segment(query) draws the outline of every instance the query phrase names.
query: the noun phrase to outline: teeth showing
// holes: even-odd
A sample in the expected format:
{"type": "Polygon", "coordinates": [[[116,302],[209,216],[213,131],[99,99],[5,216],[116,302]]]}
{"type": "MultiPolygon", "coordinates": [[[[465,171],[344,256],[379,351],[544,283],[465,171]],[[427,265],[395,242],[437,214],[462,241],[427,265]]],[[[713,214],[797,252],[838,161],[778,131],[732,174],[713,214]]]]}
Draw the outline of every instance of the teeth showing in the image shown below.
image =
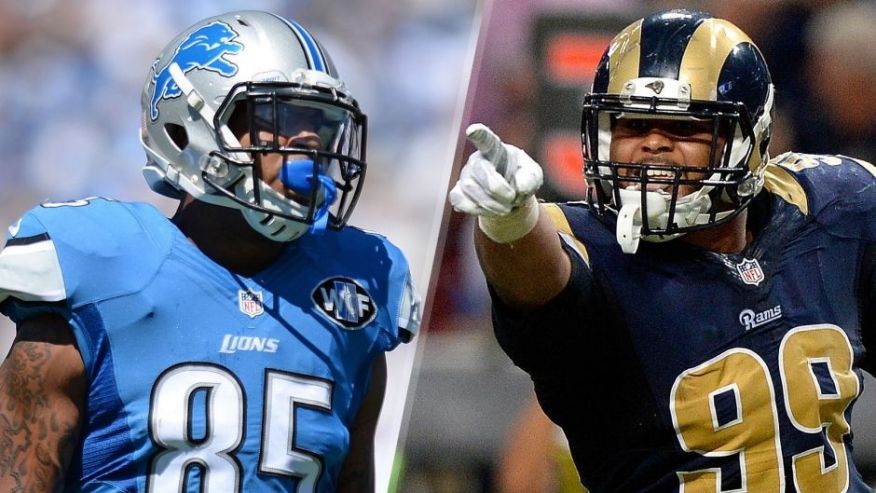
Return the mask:
{"type": "Polygon", "coordinates": [[[646,173],[648,177],[657,178],[674,178],[674,174],[672,171],[664,170],[653,170],[649,169],[646,173]]]}

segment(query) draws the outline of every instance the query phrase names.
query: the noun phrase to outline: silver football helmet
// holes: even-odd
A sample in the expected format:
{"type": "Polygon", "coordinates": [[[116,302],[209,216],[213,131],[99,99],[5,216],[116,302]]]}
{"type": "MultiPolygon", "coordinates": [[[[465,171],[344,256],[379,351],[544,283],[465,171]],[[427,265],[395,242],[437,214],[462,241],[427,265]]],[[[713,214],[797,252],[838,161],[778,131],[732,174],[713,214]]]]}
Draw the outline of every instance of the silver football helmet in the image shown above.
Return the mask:
{"type": "Polygon", "coordinates": [[[143,173],[152,190],[176,199],[188,194],[204,202],[239,209],[253,229],[274,241],[292,241],[308,231],[320,232],[327,227],[340,228],[346,223],[359,197],[365,172],[366,117],[339,77],[327,53],[309,32],[293,21],[266,12],[246,11],[229,13],[200,21],[175,38],[154,61],[143,91],[141,141],[148,157],[143,173]],[[268,159],[277,160],[283,191],[266,183],[262,162],[268,159]],[[308,138],[294,138],[304,131],[308,138]]]}

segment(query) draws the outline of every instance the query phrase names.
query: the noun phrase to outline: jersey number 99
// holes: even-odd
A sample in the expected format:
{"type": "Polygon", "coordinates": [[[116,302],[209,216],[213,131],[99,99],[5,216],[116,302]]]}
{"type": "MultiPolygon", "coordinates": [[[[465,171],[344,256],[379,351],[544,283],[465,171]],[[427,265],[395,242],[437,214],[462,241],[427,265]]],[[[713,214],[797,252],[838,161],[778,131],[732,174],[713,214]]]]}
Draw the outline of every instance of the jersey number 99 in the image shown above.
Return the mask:
{"type": "MultiPolygon", "coordinates": [[[[742,488],[732,491],[785,492],[785,475],[781,449],[777,403],[768,366],[759,355],[747,349],[735,348],[684,372],[675,380],[670,397],[671,414],[679,443],[684,450],[710,457],[724,457],[739,454],[742,488]]],[[[848,452],[842,439],[851,430],[844,413],[860,390],[858,379],[852,368],[853,353],[847,337],[839,327],[825,324],[798,327],[789,331],[781,341],[778,364],[787,416],[794,428],[804,433],[825,436],[835,459],[828,467],[823,445],[798,454],[792,458],[793,478],[796,492],[829,493],[846,491],[849,483],[848,452]]],[[[720,468],[678,472],[680,491],[687,493],[722,492],[720,468]]]]}

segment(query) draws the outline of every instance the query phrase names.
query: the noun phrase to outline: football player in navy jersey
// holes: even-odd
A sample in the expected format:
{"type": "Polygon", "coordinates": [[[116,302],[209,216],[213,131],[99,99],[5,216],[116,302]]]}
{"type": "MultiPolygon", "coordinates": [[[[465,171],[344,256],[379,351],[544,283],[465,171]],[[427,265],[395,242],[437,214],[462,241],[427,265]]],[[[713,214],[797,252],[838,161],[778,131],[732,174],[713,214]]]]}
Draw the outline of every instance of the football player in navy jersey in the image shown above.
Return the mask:
{"type": "Polygon", "coordinates": [[[360,193],[365,170],[366,118],[341,80],[322,46],[298,23],[268,13],[245,10],[200,21],[173,40],[152,64],[142,96],[142,142],[148,157],[143,173],[153,190],[181,201],[170,221],[152,206],[97,198],[38,205],[12,227],[0,258],[0,310],[17,323],[17,337],[0,370],[0,491],[223,492],[260,491],[328,492],[373,490],[373,438],[385,386],[385,352],[410,339],[419,329],[419,305],[403,254],[384,237],[345,225],[360,193]]]}
{"type": "Polygon", "coordinates": [[[457,210],[479,217],[474,242],[492,295],[494,327],[499,343],[513,361],[531,375],[539,401],[547,415],[564,429],[583,484],[594,492],[746,491],[753,492],[870,492],[852,461],[851,407],[862,390],[862,370],[874,371],[874,360],[863,348],[876,346],[876,167],[845,156],[787,154],[771,159],[768,154],[774,91],[764,58],[749,38],[733,24],[705,13],[679,10],[654,14],[629,25],[612,40],[598,66],[591,92],[585,96],[582,120],[584,170],[589,186],[587,201],[557,204],[539,203],[533,196],[543,181],[540,167],[520,149],[504,144],[482,124],[469,127],[468,136],[478,149],[469,158],[449,199],[457,210]]]}

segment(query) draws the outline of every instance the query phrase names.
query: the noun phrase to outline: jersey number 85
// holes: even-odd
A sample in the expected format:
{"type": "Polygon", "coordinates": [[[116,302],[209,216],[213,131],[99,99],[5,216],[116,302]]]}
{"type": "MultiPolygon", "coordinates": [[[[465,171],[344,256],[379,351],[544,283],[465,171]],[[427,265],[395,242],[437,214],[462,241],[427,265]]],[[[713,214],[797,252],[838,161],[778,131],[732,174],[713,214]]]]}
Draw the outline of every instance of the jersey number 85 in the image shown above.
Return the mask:
{"type": "MultiPolygon", "coordinates": [[[[147,492],[171,492],[186,491],[187,478],[192,468],[200,468],[202,491],[241,491],[241,465],[235,455],[244,438],[245,415],[243,387],[234,374],[221,366],[204,363],[187,363],[172,367],[161,375],[152,390],[149,421],[149,433],[154,443],[163,449],[152,458],[147,483],[147,492]],[[194,400],[199,392],[205,404],[204,430],[197,434],[192,428],[191,412],[194,400]]],[[[259,473],[298,478],[298,493],[314,492],[323,470],[321,457],[295,447],[295,409],[300,405],[327,412],[331,410],[332,382],[275,370],[266,371],[261,451],[258,466],[259,473]]]]}

